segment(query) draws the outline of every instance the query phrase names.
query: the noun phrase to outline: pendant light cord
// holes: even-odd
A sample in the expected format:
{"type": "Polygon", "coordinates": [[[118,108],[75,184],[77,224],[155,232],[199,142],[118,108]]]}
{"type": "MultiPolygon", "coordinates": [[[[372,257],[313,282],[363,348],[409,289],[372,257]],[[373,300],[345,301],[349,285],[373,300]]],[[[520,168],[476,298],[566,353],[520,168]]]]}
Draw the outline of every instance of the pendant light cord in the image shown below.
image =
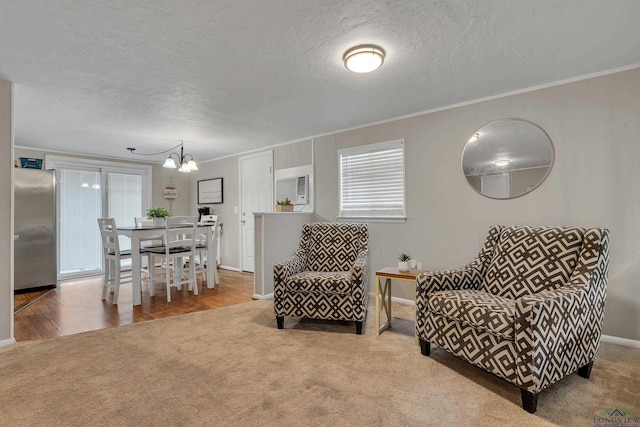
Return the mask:
{"type": "Polygon", "coordinates": [[[137,153],[135,148],[131,147],[127,147],[126,149],[132,153],[132,154],[144,156],[153,156],[167,153],[178,148],[183,146],[183,142],[181,142],[181,143],[171,148],[164,151],[153,153],[137,153]]]}

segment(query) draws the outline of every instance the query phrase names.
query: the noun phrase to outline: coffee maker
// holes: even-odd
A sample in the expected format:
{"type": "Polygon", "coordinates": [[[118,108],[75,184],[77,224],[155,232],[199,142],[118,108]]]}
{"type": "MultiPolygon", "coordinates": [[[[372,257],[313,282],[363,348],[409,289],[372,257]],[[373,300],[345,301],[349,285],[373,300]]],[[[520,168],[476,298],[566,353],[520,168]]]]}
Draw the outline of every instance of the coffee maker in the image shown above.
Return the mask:
{"type": "Polygon", "coordinates": [[[210,215],[210,208],[208,207],[202,207],[198,208],[198,222],[200,222],[203,215],[210,215]]]}

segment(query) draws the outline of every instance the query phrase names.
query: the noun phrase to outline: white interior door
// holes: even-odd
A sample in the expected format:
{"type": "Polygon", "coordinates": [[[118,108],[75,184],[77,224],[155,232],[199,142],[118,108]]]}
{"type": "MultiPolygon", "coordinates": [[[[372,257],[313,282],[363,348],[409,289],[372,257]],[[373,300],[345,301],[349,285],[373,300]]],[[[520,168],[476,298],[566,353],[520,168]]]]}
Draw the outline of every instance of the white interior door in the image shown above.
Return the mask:
{"type": "Polygon", "coordinates": [[[272,151],[240,158],[240,211],[242,264],[241,270],[254,272],[254,241],[255,237],[254,212],[273,212],[273,183],[272,160],[272,151]]]}
{"type": "Polygon", "coordinates": [[[499,198],[508,198],[510,193],[509,178],[509,173],[501,173],[503,174],[486,175],[482,176],[481,181],[481,190],[482,194],[490,197],[499,198]]]}

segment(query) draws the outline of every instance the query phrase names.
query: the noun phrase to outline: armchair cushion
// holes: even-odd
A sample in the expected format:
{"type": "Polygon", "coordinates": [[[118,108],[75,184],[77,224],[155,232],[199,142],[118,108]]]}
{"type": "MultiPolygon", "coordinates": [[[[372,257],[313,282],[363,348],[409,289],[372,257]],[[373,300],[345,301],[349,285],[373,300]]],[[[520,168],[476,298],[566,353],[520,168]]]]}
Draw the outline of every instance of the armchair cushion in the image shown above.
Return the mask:
{"type": "Polygon", "coordinates": [[[366,247],[366,242],[362,241],[362,234],[359,224],[345,223],[316,223],[310,230],[309,243],[308,241],[307,270],[312,271],[348,271],[351,267],[356,259],[362,247],[366,247]]]}
{"type": "Polygon", "coordinates": [[[538,392],[578,369],[580,376],[588,375],[599,346],[605,305],[609,258],[609,231],[599,228],[510,226],[506,227],[492,227],[481,255],[463,269],[418,276],[416,286],[416,330],[423,354],[428,355],[431,342],[454,354],[519,386],[523,392],[523,405],[529,412],[535,412],[538,392]],[[497,230],[498,240],[491,237],[497,230]]]}
{"type": "Polygon", "coordinates": [[[584,237],[584,229],[576,227],[549,227],[509,226],[502,229],[499,240],[482,285],[482,289],[492,294],[513,299],[551,289],[556,289],[564,285],[569,279],[577,264],[584,237]]]}
{"type": "Polygon", "coordinates": [[[318,292],[335,294],[350,295],[353,291],[353,279],[350,271],[318,272],[304,271],[288,278],[285,282],[285,287],[291,291],[318,292]]]}
{"type": "Polygon", "coordinates": [[[368,224],[334,222],[306,223],[302,229],[300,244],[295,254],[281,263],[274,265],[274,311],[281,329],[284,325],[284,316],[301,316],[318,319],[356,321],[356,333],[361,333],[366,314],[368,302],[368,224]]]}
{"type": "Polygon", "coordinates": [[[498,337],[514,341],[515,335],[515,323],[516,301],[511,299],[490,294],[486,292],[474,290],[454,290],[437,292],[430,294],[428,302],[429,310],[471,326],[480,331],[487,332],[498,337]]]}

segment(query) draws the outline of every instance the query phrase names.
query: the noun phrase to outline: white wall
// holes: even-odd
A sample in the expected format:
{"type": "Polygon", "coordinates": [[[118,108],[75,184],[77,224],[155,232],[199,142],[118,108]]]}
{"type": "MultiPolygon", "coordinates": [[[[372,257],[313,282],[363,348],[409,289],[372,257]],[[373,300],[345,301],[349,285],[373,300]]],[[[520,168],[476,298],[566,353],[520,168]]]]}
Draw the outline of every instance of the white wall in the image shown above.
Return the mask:
{"type": "Polygon", "coordinates": [[[220,261],[223,266],[239,268],[240,264],[239,244],[240,240],[239,233],[239,214],[234,212],[234,208],[239,208],[239,169],[237,156],[198,164],[199,170],[190,173],[190,184],[191,214],[197,214],[197,181],[221,177],[223,178],[223,204],[199,205],[203,207],[207,206],[212,210],[212,214],[218,215],[218,221],[221,226],[220,243],[220,261]]]}
{"type": "Polygon", "coordinates": [[[189,215],[191,211],[190,186],[190,179],[188,175],[178,172],[177,169],[171,169],[163,168],[160,160],[154,164],[110,158],[91,156],[81,154],[67,153],[63,153],[20,147],[16,147],[13,159],[17,160],[21,157],[30,157],[44,159],[45,155],[52,155],[79,158],[93,160],[103,160],[133,164],[141,164],[147,166],[152,165],[152,207],[163,207],[167,209],[174,215],[189,215]],[[164,199],[163,194],[164,188],[169,185],[175,187],[178,191],[178,198],[172,201],[164,199]]]}
{"type": "MultiPolygon", "coordinates": [[[[370,223],[370,252],[371,278],[377,269],[396,264],[396,256],[401,252],[407,252],[429,269],[445,269],[463,266],[480,250],[490,224],[567,225],[610,228],[611,233],[611,257],[604,334],[640,341],[640,142],[640,69],[628,71],[377,125],[315,139],[316,213],[327,220],[335,220],[338,212],[338,149],[346,147],[404,138],[406,144],[407,220],[404,224],[370,223]],[[550,135],[556,150],[553,170],[543,184],[530,194],[513,200],[494,200],[481,196],[470,187],[463,176],[460,159],[466,140],[482,126],[499,118],[522,118],[536,123],[550,135]]],[[[238,225],[232,207],[238,205],[237,156],[207,163],[198,179],[225,176],[225,204],[214,206],[225,222],[224,265],[239,266],[238,225]]],[[[415,291],[410,282],[396,282],[392,295],[411,300],[415,291]]],[[[298,160],[306,142],[290,145],[283,155],[298,160]]],[[[278,151],[274,149],[274,163],[283,167],[296,166],[280,163],[278,151]]],[[[192,199],[195,200],[195,184],[192,180],[192,199]]]]}
{"type": "Polygon", "coordinates": [[[0,344],[12,342],[13,338],[13,204],[13,181],[12,177],[13,167],[12,95],[12,84],[0,79],[0,159],[2,159],[0,166],[0,216],[2,220],[0,224],[0,344]]]}
{"type": "Polygon", "coordinates": [[[274,288],[274,265],[292,256],[299,246],[301,230],[304,224],[316,221],[314,213],[297,213],[259,213],[255,215],[255,255],[254,298],[263,299],[273,296],[274,288]]]}
{"type": "MultiPolygon", "coordinates": [[[[193,214],[197,213],[197,181],[219,177],[223,177],[223,204],[201,205],[209,206],[218,217],[222,225],[221,246],[221,264],[226,267],[239,268],[241,256],[240,251],[240,241],[239,214],[234,212],[234,208],[238,208],[240,203],[239,196],[239,155],[198,164],[199,170],[190,174],[191,186],[190,196],[192,201],[193,214]]],[[[312,164],[311,139],[297,143],[283,145],[273,148],[274,169],[278,170],[312,164]]]]}
{"type": "MultiPolygon", "coordinates": [[[[355,130],[316,140],[316,213],[332,220],[337,215],[338,179],[336,150],[345,147],[403,138],[406,144],[407,220],[405,224],[370,223],[371,278],[376,269],[395,264],[397,253],[407,252],[429,269],[445,269],[463,266],[479,251],[490,224],[566,225],[609,228],[611,232],[611,255],[607,304],[604,328],[606,334],[640,341],[640,145],[640,69],[615,74],[355,130]],[[556,150],[555,164],[546,181],[529,195],[511,200],[494,200],[479,195],[466,182],[461,169],[460,160],[465,143],[475,131],[491,121],[509,117],[527,119],[539,125],[550,135],[556,150]]],[[[399,281],[393,291],[393,295],[412,300],[415,290],[399,281]]]]}
{"type": "Polygon", "coordinates": [[[176,169],[168,169],[159,164],[154,164],[152,171],[153,178],[152,181],[152,207],[163,207],[170,211],[173,216],[187,215],[191,215],[195,204],[195,200],[191,199],[190,184],[190,174],[181,173],[176,169]],[[163,198],[163,192],[166,186],[174,187],[178,192],[178,198],[174,200],[168,200],[163,198]]]}

